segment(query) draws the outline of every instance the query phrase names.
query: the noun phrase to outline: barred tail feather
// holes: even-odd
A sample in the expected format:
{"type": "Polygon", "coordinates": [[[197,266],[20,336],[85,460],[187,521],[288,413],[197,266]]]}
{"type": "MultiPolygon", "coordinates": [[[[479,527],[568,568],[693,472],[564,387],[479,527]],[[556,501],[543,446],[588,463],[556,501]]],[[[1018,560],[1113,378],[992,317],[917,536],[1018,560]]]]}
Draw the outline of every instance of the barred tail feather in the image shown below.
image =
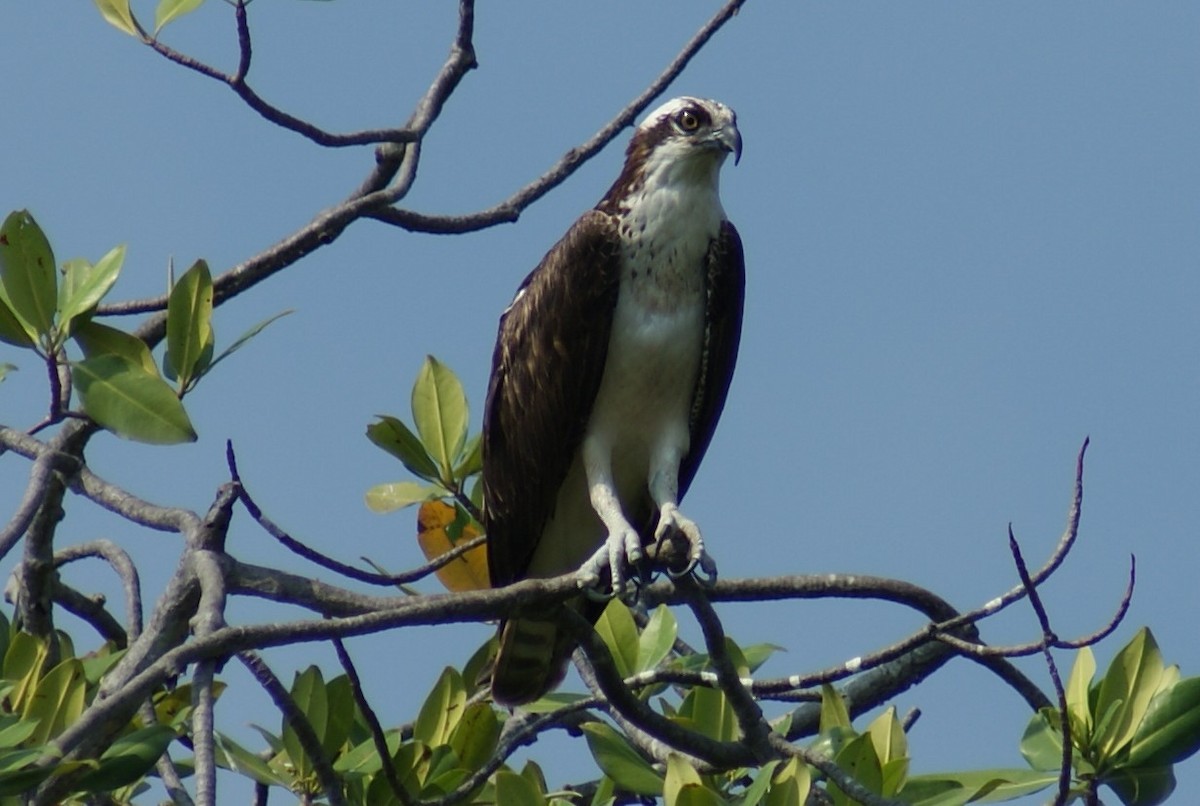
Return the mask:
{"type": "Polygon", "coordinates": [[[540,698],[560,683],[566,674],[568,660],[573,649],[572,642],[566,637],[556,621],[525,619],[510,619],[500,626],[500,645],[493,672],[491,688],[494,701],[499,705],[514,706],[525,704],[540,698]]]}

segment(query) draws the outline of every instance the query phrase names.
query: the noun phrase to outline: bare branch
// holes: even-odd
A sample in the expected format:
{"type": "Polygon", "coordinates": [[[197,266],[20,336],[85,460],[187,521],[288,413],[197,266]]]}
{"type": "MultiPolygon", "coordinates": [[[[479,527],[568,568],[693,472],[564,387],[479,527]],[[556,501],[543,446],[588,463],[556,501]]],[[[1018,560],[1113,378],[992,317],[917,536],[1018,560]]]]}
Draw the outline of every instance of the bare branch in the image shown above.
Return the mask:
{"type": "Polygon", "coordinates": [[[129,554],[116,544],[106,539],[99,539],[58,551],[54,556],[54,562],[57,568],[83,558],[94,557],[102,559],[110,565],[120,578],[125,595],[126,613],[129,640],[136,640],[142,632],[143,620],[140,579],[137,568],[129,554]]]}
{"type": "Polygon", "coordinates": [[[598,685],[614,709],[640,729],[682,751],[718,768],[724,769],[756,765],[755,754],[742,742],[720,742],[686,729],[655,711],[626,688],[607,647],[587,619],[569,608],[564,608],[563,613],[572,632],[591,664],[598,685]]]}
{"type": "Polygon", "coordinates": [[[104,597],[100,595],[88,596],[67,585],[60,580],[55,580],[52,589],[52,600],[68,612],[85,621],[93,627],[105,641],[112,642],[116,648],[121,649],[128,645],[129,638],[124,627],[104,608],[104,597]]]}
{"type": "Polygon", "coordinates": [[[24,495],[15,513],[0,532],[0,558],[7,555],[27,531],[45,496],[55,469],[68,463],[77,466],[78,459],[51,451],[40,441],[9,428],[0,427],[0,442],[11,448],[15,448],[19,437],[19,443],[33,443],[38,447],[32,455],[36,457],[31,467],[29,479],[24,495]]]}
{"type": "MultiPolygon", "coordinates": [[[[214,304],[219,304],[262,281],[337,238],[353,222],[366,215],[413,230],[434,233],[467,232],[517,220],[519,213],[566,179],[624,129],[669,84],[704,45],[742,6],[746,0],[730,0],[692,39],[650,86],[587,142],[564,155],[555,166],[497,206],[466,216],[433,216],[397,210],[389,206],[406,194],[416,169],[417,149],[406,148],[403,155],[390,152],[379,156],[376,169],[349,199],[318,213],[311,222],[263,252],[226,271],[214,280],[214,304]],[[403,159],[412,175],[390,188],[385,186],[403,159]]],[[[473,2],[460,0],[460,25],[451,56],[413,116],[419,126],[429,127],[448,96],[439,93],[450,92],[474,62],[474,51],[466,49],[473,29],[473,2]]],[[[168,297],[164,296],[99,306],[98,315],[122,315],[163,311],[168,297]]],[[[136,334],[152,345],[161,340],[165,332],[165,317],[160,313],[140,326],[136,334]]]]}
{"type": "Polygon", "coordinates": [[[487,209],[466,215],[431,215],[388,207],[375,208],[366,215],[410,231],[437,234],[454,234],[470,232],[503,223],[516,221],[521,212],[564,181],[585,162],[593,157],[636,119],[678,76],[691,60],[723,25],[738,13],[745,0],[729,0],[692,38],[651,84],[586,142],[564,154],[554,166],[505,200],[487,209]]]}
{"type": "MultiPolygon", "coordinates": [[[[1091,439],[1086,437],[1077,456],[1075,480],[1072,501],[1068,511],[1067,525],[1058,542],[1054,551],[1040,569],[1030,575],[1031,583],[1037,587],[1058,569],[1072,548],[1077,537],[1082,507],[1084,458],[1091,439]]],[[[1025,585],[1018,585],[1001,596],[990,601],[980,608],[960,615],[957,621],[963,623],[972,623],[984,616],[999,612],[1026,595],[1025,585]]],[[[950,627],[959,626],[956,622],[944,626],[950,627]]]]}
{"type": "Polygon", "coordinates": [[[252,55],[250,36],[245,2],[238,2],[235,7],[239,48],[239,62],[236,72],[228,74],[174,49],[154,37],[144,36],[143,41],[156,52],[173,63],[206,77],[228,85],[249,107],[265,119],[285,129],[293,131],[322,146],[337,147],[368,145],[384,142],[410,142],[420,135],[410,129],[377,129],[341,134],[331,133],[296,117],[269,103],[256,93],[246,82],[252,55]]]}
{"type": "Polygon", "coordinates": [[[1010,550],[1021,582],[1025,586],[1030,603],[1035,612],[1042,630],[1042,651],[1057,698],[1062,732],[1062,756],[1059,773],[1058,789],[1053,806],[1063,806],[1069,797],[1072,771],[1072,756],[1073,752],[1070,722],[1065,690],[1050,648],[1058,641],[1051,627],[1049,617],[1036,588],[1031,579],[1018,543],[1014,535],[1010,523],[1008,533],[1010,550]]]}
{"type": "Polygon", "coordinates": [[[390,586],[408,583],[420,580],[486,542],[486,536],[480,536],[461,543],[427,563],[412,570],[396,574],[383,574],[364,570],[344,563],[315,550],[291,536],[265,515],[240,481],[237,494],[250,515],[264,530],[290,551],[321,567],[357,581],[380,586],[390,586]]]}
{"type": "Polygon", "coordinates": [[[399,780],[392,758],[393,754],[389,748],[384,730],[376,714],[365,697],[357,670],[341,639],[335,638],[332,642],[340,664],[347,675],[354,700],[369,725],[374,746],[381,763],[383,772],[390,788],[398,801],[405,806],[410,806],[413,802],[399,780]]]}
{"type": "Polygon", "coordinates": [[[332,806],[345,806],[340,782],[325,751],[306,714],[298,705],[257,652],[243,651],[237,654],[238,658],[265,689],[284,718],[294,731],[320,782],[326,798],[332,806]]]}
{"type": "Polygon", "coordinates": [[[744,685],[727,651],[723,626],[696,580],[689,574],[675,581],[675,585],[682,591],[701,628],[718,681],[733,709],[742,734],[742,740],[756,756],[759,763],[764,763],[775,755],[768,739],[771,729],[764,718],[761,708],[744,685]]]}

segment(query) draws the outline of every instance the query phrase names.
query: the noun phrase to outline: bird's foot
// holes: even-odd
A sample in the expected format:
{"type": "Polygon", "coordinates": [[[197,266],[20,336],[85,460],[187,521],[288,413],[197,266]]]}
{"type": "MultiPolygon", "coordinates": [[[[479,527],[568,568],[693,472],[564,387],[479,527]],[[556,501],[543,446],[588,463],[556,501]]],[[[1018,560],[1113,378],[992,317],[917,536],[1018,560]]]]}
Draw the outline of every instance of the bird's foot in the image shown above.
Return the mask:
{"type": "Polygon", "coordinates": [[[680,565],[668,565],[668,574],[673,578],[679,578],[693,574],[702,585],[711,586],[717,580],[717,570],[716,563],[706,551],[701,533],[695,522],[684,516],[675,504],[665,504],[660,511],[659,522],[655,532],[656,555],[664,557],[664,542],[682,539],[687,545],[686,559],[680,565]]]}
{"type": "MultiPolygon", "coordinates": [[[[635,529],[627,525],[610,532],[604,543],[581,567],[577,573],[578,586],[587,591],[589,595],[603,600],[615,595],[624,598],[627,592],[628,571],[636,567],[643,557],[643,551],[640,537],[635,529]],[[609,570],[611,581],[611,592],[601,591],[599,587],[605,570],[609,570]]],[[[637,586],[629,586],[634,594],[637,586]]]]}

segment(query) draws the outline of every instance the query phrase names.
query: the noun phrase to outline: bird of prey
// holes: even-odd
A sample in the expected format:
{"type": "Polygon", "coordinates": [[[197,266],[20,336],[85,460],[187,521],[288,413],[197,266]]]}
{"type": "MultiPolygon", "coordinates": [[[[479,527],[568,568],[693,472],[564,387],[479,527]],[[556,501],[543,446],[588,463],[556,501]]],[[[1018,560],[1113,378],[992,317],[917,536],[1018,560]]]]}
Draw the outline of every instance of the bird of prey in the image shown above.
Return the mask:
{"type": "MultiPolygon", "coordinates": [[[[635,129],[620,175],[595,208],[582,215],[523,282],[500,321],[484,415],[483,436],[484,515],[491,585],[497,588],[525,578],[547,578],[578,570],[580,586],[603,587],[606,580],[618,594],[650,543],[676,531],[689,539],[692,560],[714,575],[715,566],[704,551],[699,529],[678,508],[710,441],[727,396],[738,350],[744,294],[744,261],[740,236],[726,217],[719,196],[719,171],[729,153],[740,158],[741,140],[733,110],[717,101],[681,96],[657,108],[635,129]]],[[[561,610],[523,614],[501,623],[491,691],[497,704],[517,705],[536,700],[562,681],[574,644],[561,625],[561,610]]],[[[577,599],[565,606],[584,609],[590,604],[577,599]]]]}

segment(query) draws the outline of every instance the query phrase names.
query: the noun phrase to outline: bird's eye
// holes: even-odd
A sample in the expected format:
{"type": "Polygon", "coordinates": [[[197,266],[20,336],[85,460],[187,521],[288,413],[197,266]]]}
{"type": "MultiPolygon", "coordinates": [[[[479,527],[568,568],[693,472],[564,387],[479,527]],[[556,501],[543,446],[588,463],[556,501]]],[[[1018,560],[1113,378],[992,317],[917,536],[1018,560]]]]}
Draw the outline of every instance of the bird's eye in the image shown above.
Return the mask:
{"type": "Polygon", "coordinates": [[[676,120],[677,124],[682,131],[688,133],[692,133],[699,129],[701,122],[700,118],[694,110],[690,109],[683,109],[677,116],[676,120]]]}

